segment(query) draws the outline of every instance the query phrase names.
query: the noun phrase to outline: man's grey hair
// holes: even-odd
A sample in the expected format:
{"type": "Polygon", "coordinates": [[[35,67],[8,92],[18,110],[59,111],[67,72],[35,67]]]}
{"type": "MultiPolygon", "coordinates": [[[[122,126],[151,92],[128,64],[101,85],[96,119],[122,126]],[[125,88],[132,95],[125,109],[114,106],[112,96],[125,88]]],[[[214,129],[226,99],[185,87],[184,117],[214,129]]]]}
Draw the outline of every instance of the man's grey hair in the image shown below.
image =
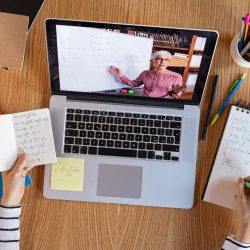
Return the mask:
{"type": "Polygon", "coordinates": [[[160,50],[158,51],[157,51],[153,53],[152,54],[151,59],[153,60],[161,55],[164,55],[169,56],[170,60],[172,56],[170,52],[166,50],[160,50]]]}

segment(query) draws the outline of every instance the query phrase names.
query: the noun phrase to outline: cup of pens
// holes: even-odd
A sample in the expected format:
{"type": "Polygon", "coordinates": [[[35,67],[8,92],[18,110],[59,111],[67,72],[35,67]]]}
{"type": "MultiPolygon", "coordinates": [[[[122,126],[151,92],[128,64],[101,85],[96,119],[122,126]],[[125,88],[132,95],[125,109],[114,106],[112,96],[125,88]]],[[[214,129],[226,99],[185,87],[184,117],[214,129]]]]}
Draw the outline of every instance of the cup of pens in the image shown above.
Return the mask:
{"type": "Polygon", "coordinates": [[[233,39],[231,43],[230,50],[231,55],[233,59],[239,66],[247,68],[250,68],[250,14],[246,14],[246,16],[242,17],[241,28],[241,32],[236,35],[233,39]]]}

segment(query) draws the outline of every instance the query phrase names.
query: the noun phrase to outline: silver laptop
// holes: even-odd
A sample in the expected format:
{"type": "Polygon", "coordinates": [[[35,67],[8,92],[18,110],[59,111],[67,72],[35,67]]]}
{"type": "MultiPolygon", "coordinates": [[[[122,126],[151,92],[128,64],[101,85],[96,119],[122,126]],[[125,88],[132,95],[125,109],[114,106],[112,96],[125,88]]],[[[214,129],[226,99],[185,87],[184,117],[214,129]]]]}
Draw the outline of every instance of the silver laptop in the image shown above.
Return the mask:
{"type": "Polygon", "coordinates": [[[200,112],[200,105],[218,38],[218,32],[209,30],[198,30],[125,24],[53,19],[47,19],[46,30],[51,91],[50,108],[57,157],[80,158],[85,161],[83,191],[64,191],[51,189],[51,164],[45,167],[44,189],[43,193],[46,198],[53,199],[84,201],[181,208],[189,208],[193,207],[200,112]]]}

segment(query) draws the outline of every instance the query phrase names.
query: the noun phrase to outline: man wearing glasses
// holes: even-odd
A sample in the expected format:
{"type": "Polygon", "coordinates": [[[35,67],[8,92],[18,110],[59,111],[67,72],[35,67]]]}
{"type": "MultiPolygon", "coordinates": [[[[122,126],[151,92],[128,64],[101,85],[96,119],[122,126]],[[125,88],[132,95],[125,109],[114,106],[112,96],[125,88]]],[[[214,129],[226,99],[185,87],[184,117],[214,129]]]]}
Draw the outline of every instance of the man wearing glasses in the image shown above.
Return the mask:
{"type": "Polygon", "coordinates": [[[152,60],[153,70],[146,70],[141,73],[135,80],[131,80],[122,74],[122,72],[120,69],[110,65],[109,71],[114,75],[118,77],[121,81],[123,83],[128,86],[133,87],[138,87],[144,84],[144,88],[143,92],[144,96],[162,98],[177,99],[181,96],[183,88],[182,77],[179,73],[174,72],[167,69],[170,63],[171,59],[171,53],[165,50],[161,50],[153,53],[152,56],[152,60]]]}

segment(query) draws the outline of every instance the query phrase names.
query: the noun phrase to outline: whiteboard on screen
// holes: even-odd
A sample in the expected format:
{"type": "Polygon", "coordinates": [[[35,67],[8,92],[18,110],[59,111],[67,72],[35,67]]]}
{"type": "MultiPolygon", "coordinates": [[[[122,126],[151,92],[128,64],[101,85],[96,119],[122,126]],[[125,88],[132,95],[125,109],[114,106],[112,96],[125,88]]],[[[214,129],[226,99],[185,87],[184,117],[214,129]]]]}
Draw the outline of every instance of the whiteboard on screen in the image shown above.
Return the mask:
{"type": "Polygon", "coordinates": [[[124,87],[120,80],[112,75],[108,69],[110,65],[120,68],[123,74],[132,80],[136,79],[142,71],[149,69],[153,43],[153,39],[151,38],[139,37],[122,33],[93,28],[77,27],[57,25],[56,27],[57,35],[58,57],[59,64],[60,86],[61,90],[71,91],[88,92],[102,91],[116,89],[124,87]]]}

